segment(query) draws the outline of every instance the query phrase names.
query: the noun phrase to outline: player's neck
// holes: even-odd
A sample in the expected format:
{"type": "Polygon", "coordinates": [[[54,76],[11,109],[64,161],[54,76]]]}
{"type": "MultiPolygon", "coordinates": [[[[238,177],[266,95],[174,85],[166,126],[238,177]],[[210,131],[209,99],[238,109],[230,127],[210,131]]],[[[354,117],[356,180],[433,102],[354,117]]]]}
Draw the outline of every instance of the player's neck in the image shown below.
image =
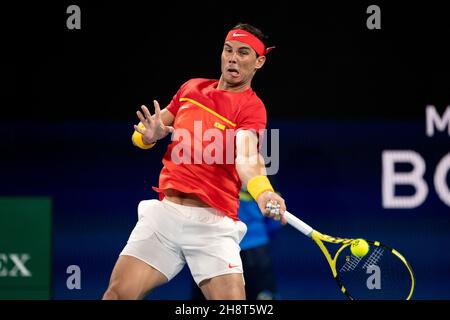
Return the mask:
{"type": "Polygon", "coordinates": [[[244,83],[238,84],[231,84],[225,81],[221,75],[219,82],[217,86],[217,89],[229,91],[234,92],[242,92],[250,88],[251,86],[251,82],[244,83]]]}

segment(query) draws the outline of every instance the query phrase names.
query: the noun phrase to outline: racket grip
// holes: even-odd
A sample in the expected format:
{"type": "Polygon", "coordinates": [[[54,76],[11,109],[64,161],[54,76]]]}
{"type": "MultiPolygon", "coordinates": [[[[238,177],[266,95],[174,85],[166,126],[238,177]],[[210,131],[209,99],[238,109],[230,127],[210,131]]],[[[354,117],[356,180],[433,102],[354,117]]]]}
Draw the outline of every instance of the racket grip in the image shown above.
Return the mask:
{"type": "Polygon", "coordinates": [[[288,224],[289,224],[293,227],[301,232],[305,235],[309,237],[311,237],[312,236],[313,228],[311,227],[295,216],[287,211],[285,211],[284,215],[288,224]]]}

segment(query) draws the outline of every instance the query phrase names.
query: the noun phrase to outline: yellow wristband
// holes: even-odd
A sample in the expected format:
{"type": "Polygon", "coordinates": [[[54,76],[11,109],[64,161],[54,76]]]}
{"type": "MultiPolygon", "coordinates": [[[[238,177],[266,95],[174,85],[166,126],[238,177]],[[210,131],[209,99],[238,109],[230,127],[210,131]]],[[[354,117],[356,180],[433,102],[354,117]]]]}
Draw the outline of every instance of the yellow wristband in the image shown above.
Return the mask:
{"type": "Polygon", "coordinates": [[[257,200],[260,195],[265,191],[270,191],[274,192],[274,190],[270,183],[269,178],[268,180],[267,176],[261,175],[259,175],[254,177],[249,181],[247,185],[247,189],[248,191],[255,200],[257,200]]]}
{"type": "Polygon", "coordinates": [[[137,146],[142,149],[149,149],[153,147],[156,143],[156,142],[153,143],[149,145],[144,143],[142,134],[136,131],[135,130],[132,136],[132,140],[136,146],[137,146]]]}

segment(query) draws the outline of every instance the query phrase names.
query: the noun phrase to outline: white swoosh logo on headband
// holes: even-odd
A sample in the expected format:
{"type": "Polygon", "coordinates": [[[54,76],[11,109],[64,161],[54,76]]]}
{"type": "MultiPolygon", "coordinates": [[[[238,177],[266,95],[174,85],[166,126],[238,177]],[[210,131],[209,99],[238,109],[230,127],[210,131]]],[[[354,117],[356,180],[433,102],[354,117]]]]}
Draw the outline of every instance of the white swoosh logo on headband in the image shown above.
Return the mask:
{"type": "Polygon", "coordinates": [[[235,37],[239,37],[246,36],[248,35],[244,34],[233,33],[232,36],[235,37]]]}

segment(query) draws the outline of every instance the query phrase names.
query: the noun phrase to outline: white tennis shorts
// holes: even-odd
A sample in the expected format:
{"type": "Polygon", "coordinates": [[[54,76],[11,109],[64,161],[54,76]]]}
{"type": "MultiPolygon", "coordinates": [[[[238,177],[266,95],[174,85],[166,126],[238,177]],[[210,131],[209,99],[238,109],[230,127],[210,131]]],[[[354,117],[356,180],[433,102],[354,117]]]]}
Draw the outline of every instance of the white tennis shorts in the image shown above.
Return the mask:
{"type": "Polygon", "coordinates": [[[193,277],[197,285],[202,281],[221,275],[235,273],[243,273],[239,244],[247,231],[247,227],[243,222],[234,220],[224,215],[215,209],[208,207],[193,207],[181,205],[165,200],[145,200],[140,202],[138,208],[138,221],[130,236],[126,245],[120,255],[126,255],[135,257],[147,263],[165,275],[169,281],[178,274],[187,262],[193,277]]]}

